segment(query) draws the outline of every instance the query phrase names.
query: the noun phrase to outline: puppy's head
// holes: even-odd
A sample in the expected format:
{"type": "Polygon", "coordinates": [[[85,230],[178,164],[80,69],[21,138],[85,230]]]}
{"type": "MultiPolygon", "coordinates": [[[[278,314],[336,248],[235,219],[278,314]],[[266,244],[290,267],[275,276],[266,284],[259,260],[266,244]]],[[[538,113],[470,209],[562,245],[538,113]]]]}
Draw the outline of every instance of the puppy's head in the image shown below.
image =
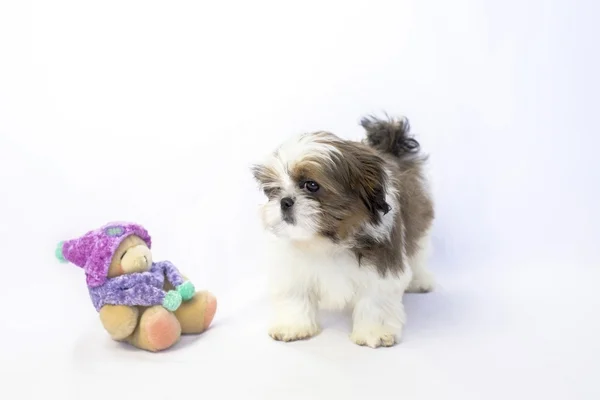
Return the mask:
{"type": "Polygon", "coordinates": [[[385,199],[386,187],[386,176],[383,159],[371,148],[364,144],[342,140],[333,134],[325,132],[316,132],[295,137],[284,143],[262,163],[254,166],[252,171],[267,199],[261,210],[262,221],[266,229],[279,237],[297,241],[306,241],[316,238],[327,238],[336,242],[347,240],[367,224],[378,225],[382,216],[391,209],[385,199]]]}

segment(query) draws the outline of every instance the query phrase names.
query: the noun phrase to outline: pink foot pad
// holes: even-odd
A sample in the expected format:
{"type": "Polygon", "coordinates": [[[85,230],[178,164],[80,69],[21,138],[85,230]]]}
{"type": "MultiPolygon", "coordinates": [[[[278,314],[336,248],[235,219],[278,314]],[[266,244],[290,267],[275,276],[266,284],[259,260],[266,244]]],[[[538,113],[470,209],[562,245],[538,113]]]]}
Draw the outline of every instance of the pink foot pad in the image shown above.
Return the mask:
{"type": "Polygon", "coordinates": [[[149,344],[158,351],[166,349],[170,347],[178,341],[181,333],[181,328],[178,320],[173,314],[165,310],[163,312],[159,312],[149,317],[146,323],[146,333],[149,344]]]}
{"type": "Polygon", "coordinates": [[[213,320],[216,313],[217,307],[217,302],[216,298],[212,294],[208,294],[206,301],[206,309],[204,315],[204,325],[205,329],[209,327],[213,320]]]}

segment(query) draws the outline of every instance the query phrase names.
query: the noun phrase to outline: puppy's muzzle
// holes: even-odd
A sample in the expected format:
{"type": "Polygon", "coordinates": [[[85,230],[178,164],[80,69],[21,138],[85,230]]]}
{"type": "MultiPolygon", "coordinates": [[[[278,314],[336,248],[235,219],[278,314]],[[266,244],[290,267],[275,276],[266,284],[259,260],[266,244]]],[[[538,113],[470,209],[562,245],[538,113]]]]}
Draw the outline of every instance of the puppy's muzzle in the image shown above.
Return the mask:
{"type": "Polygon", "coordinates": [[[293,207],[293,206],[295,202],[291,197],[285,197],[281,199],[280,204],[282,213],[282,217],[285,222],[289,224],[294,224],[293,207]]]}

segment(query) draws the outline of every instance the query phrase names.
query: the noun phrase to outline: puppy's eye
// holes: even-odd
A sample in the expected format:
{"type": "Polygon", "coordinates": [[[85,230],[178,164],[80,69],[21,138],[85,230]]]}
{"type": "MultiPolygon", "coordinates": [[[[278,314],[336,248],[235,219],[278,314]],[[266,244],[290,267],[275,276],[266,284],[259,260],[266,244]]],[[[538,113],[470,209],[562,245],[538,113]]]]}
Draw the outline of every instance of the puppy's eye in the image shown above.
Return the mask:
{"type": "Polygon", "coordinates": [[[316,182],[312,181],[306,181],[304,184],[304,188],[310,192],[312,192],[313,193],[318,191],[320,187],[319,186],[316,182]]]}
{"type": "Polygon", "coordinates": [[[127,251],[123,252],[123,253],[120,258],[121,261],[127,253],[127,251]]]}

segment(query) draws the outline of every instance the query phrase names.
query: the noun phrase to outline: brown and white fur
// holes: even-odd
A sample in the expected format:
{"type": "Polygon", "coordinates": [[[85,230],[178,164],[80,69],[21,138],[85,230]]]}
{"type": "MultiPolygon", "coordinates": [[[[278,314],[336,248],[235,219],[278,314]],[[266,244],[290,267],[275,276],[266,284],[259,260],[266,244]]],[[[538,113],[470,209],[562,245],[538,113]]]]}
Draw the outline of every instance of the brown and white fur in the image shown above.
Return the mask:
{"type": "Polygon", "coordinates": [[[274,311],[269,333],[275,340],[290,341],[312,337],[320,331],[317,316],[318,309],[340,310],[348,308],[352,310],[353,326],[350,338],[357,344],[371,347],[392,346],[400,340],[406,319],[403,303],[404,292],[430,292],[434,286],[433,278],[426,265],[430,246],[429,234],[434,216],[433,204],[422,169],[426,158],[420,152],[419,143],[409,136],[408,120],[364,118],[361,123],[367,133],[364,142],[349,141],[327,132],[314,132],[294,137],[284,143],[263,162],[253,167],[253,174],[268,199],[260,209],[263,225],[271,238],[268,252],[269,284],[274,311]]]}

